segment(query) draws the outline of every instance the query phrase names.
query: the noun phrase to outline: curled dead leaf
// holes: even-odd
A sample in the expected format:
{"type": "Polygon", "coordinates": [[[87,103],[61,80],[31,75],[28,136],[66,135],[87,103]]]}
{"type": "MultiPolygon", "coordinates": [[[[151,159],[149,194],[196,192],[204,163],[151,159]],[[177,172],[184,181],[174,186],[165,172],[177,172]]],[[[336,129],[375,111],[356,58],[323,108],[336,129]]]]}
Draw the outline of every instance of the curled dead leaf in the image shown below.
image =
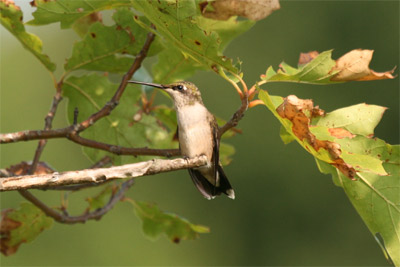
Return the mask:
{"type": "Polygon", "coordinates": [[[367,50],[357,49],[351,51],[344,55],[336,61],[336,66],[332,68],[331,72],[340,71],[336,75],[331,78],[332,81],[367,81],[371,80],[392,79],[395,77],[393,75],[394,69],[389,71],[383,72],[376,72],[370,69],[369,65],[372,59],[373,54],[374,50],[367,50]]]}
{"type": "MultiPolygon", "coordinates": [[[[15,165],[13,165],[7,168],[6,169],[11,176],[18,176],[28,174],[31,164],[31,162],[27,162],[23,161],[22,162],[15,165]]],[[[56,171],[45,162],[39,162],[37,165],[35,172],[32,174],[46,174],[55,172],[56,171]]]]}
{"type": "Polygon", "coordinates": [[[20,243],[14,245],[10,245],[11,235],[11,231],[21,226],[21,223],[12,219],[8,217],[8,213],[9,213],[15,210],[12,209],[6,209],[1,212],[0,231],[1,238],[0,241],[0,251],[3,255],[8,256],[14,254],[18,249],[21,243],[20,243]]]}
{"type": "MultiPolygon", "coordinates": [[[[310,119],[315,113],[319,114],[323,114],[323,111],[313,105],[313,101],[309,99],[300,99],[293,95],[284,98],[283,103],[276,109],[277,113],[283,118],[289,119],[292,123],[292,132],[299,140],[305,140],[318,152],[321,148],[327,150],[333,162],[331,164],[340,170],[344,174],[351,179],[354,179],[356,172],[354,168],[345,162],[341,157],[341,152],[340,145],[334,142],[323,140],[319,140],[310,130],[310,119]]],[[[339,130],[333,132],[339,134],[339,130]]],[[[345,134],[342,131],[341,134],[345,134]]]]}
{"type": "Polygon", "coordinates": [[[201,10],[204,16],[212,19],[221,20],[226,20],[233,16],[242,16],[252,20],[258,21],[270,15],[274,11],[279,9],[280,5],[278,0],[216,0],[210,3],[206,1],[199,4],[201,10]],[[208,5],[211,4],[211,7],[208,5]]]}

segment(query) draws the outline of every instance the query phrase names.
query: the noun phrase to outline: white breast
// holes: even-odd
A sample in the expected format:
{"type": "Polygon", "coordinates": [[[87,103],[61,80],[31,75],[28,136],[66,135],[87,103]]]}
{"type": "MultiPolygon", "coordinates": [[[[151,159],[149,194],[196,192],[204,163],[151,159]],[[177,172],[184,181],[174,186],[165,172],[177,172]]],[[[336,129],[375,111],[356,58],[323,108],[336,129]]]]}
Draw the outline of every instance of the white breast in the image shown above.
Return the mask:
{"type": "Polygon", "coordinates": [[[180,107],[177,111],[177,115],[179,130],[179,139],[182,155],[192,158],[203,154],[207,156],[209,160],[211,160],[213,147],[212,129],[211,128],[210,123],[207,119],[209,115],[208,111],[203,105],[199,104],[195,104],[190,106],[180,107]]]}

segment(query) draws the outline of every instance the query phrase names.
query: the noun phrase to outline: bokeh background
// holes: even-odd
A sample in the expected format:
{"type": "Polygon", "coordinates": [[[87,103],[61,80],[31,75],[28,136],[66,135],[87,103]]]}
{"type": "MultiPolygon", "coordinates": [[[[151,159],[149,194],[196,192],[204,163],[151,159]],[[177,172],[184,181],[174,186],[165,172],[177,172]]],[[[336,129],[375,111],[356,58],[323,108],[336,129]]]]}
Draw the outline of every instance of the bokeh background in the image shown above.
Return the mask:
{"type": "MultiPolygon", "coordinates": [[[[183,241],[177,245],[163,237],[154,242],[145,237],[141,229],[141,224],[129,203],[121,203],[99,221],[70,226],[58,224],[43,233],[32,243],[22,245],[17,254],[9,257],[0,256],[2,266],[146,265],[356,265],[369,266],[388,265],[378,245],[342,190],[334,185],[330,177],[319,172],[312,157],[296,144],[284,145],[279,138],[279,123],[265,107],[259,106],[248,111],[239,126],[244,132],[227,141],[236,147],[235,159],[225,169],[236,191],[237,199],[233,201],[224,196],[208,202],[195,189],[186,171],[175,172],[137,179],[137,183],[127,194],[134,199],[156,202],[162,209],[182,215],[191,221],[211,227],[211,232],[194,241],[183,241]]],[[[246,82],[254,83],[270,64],[276,68],[282,60],[296,66],[299,53],[314,50],[322,51],[333,49],[334,59],[355,48],[375,49],[371,68],[377,71],[385,71],[399,65],[399,1],[282,1],[280,9],[233,42],[226,50],[226,56],[242,59],[246,82]]],[[[49,108],[54,90],[51,79],[39,62],[28,52],[5,30],[1,28],[1,133],[43,128],[43,119],[49,108]]],[[[375,135],[392,144],[399,144],[399,78],[393,80],[352,83],[327,86],[317,86],[290,84],[272,84],[267,87],[270,93],[283,96],[294,94],[301,98],[311,98],[326,111],[364,102],[388,107],[375,135]]],[[[200,72],[190,79],[201,88],[205,105],[216,114],[228,120],[240,103],[238,97],[230,85],[213,73],[200,72]]],[[[41,159],[60,171],[86,168],[91,164],[77,145],[65,140],[50,140],[41,159]]],[[[71,46],[78,36],[70,30],[60,30],[58,23],[43,27],[26,27],[43,39],[45,53],[58,63],[59,70],[71,51],[71,46]]],[[[32,159],[37,141],[1,145],[1,167],[32,159]]],[[[23,199],[15,192],[1,193],[1,208],[16,208],[23,199]]],[[[61,194],[57,192],[34,192],[52,206],[58,205],[61,194]]],[[[71,196],[70,205],[75,212],[82,211],[85,193],[71,196]]],[[[65,101],[63,101],[53,127],[66,126],[65,101]]],[[[27,1],[15,1],[23,8],[25,21],[30,20],[32,10],[27,1]]]]}

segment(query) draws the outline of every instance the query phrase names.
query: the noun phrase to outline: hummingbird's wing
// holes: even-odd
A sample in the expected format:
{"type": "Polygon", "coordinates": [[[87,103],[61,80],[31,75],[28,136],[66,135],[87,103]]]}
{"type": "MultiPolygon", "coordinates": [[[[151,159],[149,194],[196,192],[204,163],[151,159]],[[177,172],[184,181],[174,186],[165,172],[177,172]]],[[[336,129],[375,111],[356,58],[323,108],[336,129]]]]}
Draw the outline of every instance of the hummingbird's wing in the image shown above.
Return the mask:
{"type": "Polygon", "coordinates": [[[224,172],[222,167],[219,161],[219,154],[220,140],[218,137],[218,129],[219,129],[217,124],[215,120],[216,127],[213,127],[214,131],[213,136],[214,143],[213,152],[213,163],[215,175],[216,183],[218,191],[221,192],[225,193],[229,198],[233,199],[235,198],[235,194],[233,189],[227,177],[224,172]]]}

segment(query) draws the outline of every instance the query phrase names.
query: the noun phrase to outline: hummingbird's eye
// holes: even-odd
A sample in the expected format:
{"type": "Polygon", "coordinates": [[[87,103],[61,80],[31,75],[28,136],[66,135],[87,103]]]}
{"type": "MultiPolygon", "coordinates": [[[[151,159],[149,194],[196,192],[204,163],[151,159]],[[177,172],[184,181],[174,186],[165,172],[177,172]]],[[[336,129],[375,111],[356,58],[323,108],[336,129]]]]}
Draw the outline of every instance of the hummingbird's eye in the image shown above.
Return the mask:
{"type": "Polygon", "coordinates": [[[187,89],[186,86],[180,85],[178,85],[174,88],[180,91],[182,90],[186,90],[187,89]]]}

